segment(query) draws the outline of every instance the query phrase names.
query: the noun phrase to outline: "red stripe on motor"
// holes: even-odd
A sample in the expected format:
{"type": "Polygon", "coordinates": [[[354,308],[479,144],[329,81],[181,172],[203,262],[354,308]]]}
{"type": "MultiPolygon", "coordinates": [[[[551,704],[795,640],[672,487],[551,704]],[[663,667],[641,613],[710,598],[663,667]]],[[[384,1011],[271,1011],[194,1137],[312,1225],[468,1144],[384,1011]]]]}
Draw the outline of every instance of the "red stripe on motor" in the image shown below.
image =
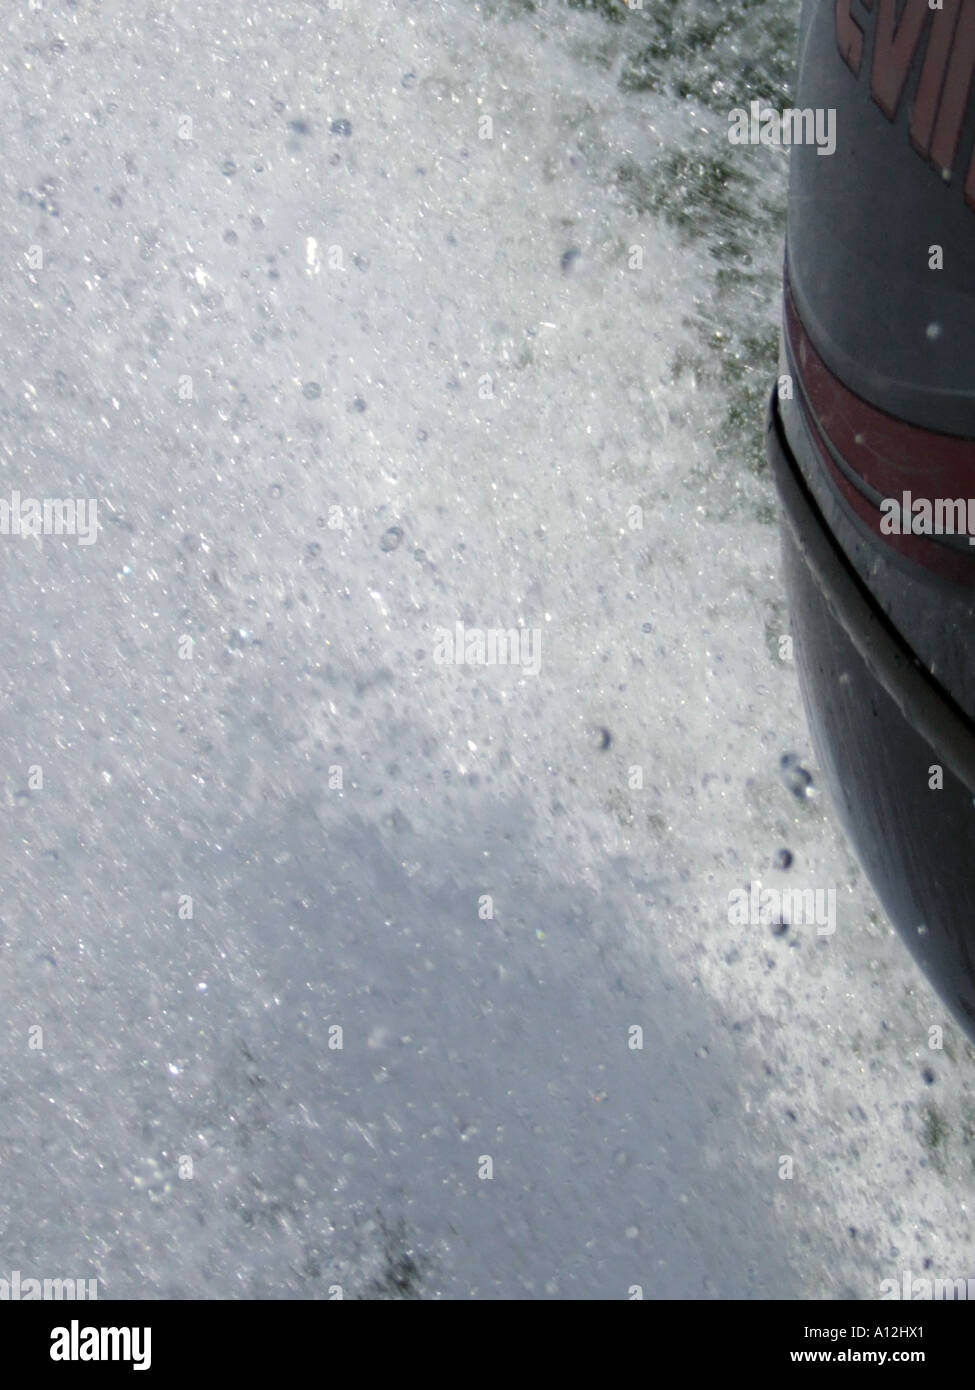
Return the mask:
{"type": "Polygon", "coordinates": [[[882,496],[900,500],[903,491],[927,500],[975,497],[975,442],[922,429],[881,412],[847,389],[827,368],[803,329],[788,284],[785,291],[785,319],[787,336],[811,416],[811,431],[821,461],[847,504],[881,541],[908,560],[957,583],[971,584],[975,578],[975,546],[968,555],[930,536],[885,534],[880,531],[881,514],[876,506],[838,469],[825,440],[854,472],[882,496]]]}
{"type": "Polygon", "coordinates": [[[851,508],[878,539],[902,557],[947,580],[969,586],[975,584],[975,548],[971,556],[951,549],[933,537],[909,534],[883,534],[880,530],[880,512],[849,480],[839,469],[818,435],[815,439],[818,452],[833,482],[851,508]]]}
{"type": "Polygon", "coordinates": [[[788,337],[808,401],[819,426],[851,468],[869,485],[885,496],[899,496],[904,489],[928,499],[975,496],[975,441],[931,431],[906,423],[869,405],[833,376],[812,345],[800,321],[788,286],[785,295],[785,316],[788,337]]]}

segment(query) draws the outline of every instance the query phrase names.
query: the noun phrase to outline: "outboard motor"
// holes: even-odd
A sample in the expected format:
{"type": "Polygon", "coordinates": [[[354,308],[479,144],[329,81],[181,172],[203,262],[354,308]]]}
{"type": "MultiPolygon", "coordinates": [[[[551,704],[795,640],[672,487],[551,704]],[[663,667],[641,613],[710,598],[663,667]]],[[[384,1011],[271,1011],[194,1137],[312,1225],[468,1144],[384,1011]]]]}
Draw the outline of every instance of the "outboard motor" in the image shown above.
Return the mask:
{"type": "Polygon", "coordinates": [[[923,0],[805,0],[801,21],[797,112],[835,111],[835,151],[797,142],[791,152],[781,372],[768,414],[768,452],[781,502],[784,563],[800,681],[816,752],[843,824],[888,914],[937,988],[975,1040],[975,143],[975,0],[947,0],[936,10],[923,0]]]}

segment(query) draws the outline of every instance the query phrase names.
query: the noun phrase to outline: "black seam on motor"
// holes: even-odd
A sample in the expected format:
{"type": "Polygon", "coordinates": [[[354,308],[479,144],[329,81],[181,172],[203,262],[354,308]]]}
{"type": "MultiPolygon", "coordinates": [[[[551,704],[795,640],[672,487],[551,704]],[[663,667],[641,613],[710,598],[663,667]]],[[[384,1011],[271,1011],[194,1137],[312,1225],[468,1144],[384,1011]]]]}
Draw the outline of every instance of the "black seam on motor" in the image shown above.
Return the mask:
{"type": "Polygon", "coordinates": [[[799,549],[816,576],[823,597],[858,652],[892,700],[950,770],[961,779],[975,798],[975,724],[917,659],[864,584],[833,537],[791,451],[783,431],[776,387],[771,394],[767,431],[773,447],[769,450],[784,515],[799,549]],[[804,507],[810,524],[803,530],[797,513],[804,507]]]}

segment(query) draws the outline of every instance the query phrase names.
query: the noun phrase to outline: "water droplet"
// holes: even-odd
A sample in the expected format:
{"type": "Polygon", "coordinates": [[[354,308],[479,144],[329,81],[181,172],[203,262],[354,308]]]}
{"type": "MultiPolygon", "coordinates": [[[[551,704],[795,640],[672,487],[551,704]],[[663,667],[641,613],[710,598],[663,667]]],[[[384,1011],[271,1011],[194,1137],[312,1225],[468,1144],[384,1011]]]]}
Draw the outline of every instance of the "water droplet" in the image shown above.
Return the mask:
{"type": "Polygon", "coordinates": [[[773,864],[776,869],[783,870],[788,870],[791,866],[793,862],[793,855],[791,851],[786,848],[780,848],[776,853],[774,859],[773,864]]]}
{"type": "Polygon", "coordinates": [[[396,526],[391,526],[383,535],[380,540],[380,546],[383,551],[388,552],[396,550],[402,542],[404,533],[400,527],[396,526]]]}
{"type": "Polygon", "coordinates": [[[304,396],[308,399],[318,399],[321,395],[321,387],[319,383],[315,381],[309,381],[304,383],[302,390],[304,396]]]}
{"type": "Polygon", "coordinates": [[[797,755],[788,753],[781,756],[780,764],[780,774],[785,787],[799,800],[805,799],[813,795],[813,779],[811,774],[801,763],[797,755]]]}
{"type": "Polygon", "coordinates": [[[274,483],[269,486],[269,495],[273,498],[279,498],[283,493],[283,485],[280,483],[274,483]]]}
{"type": "Polygon", "coordinates": [[[351,123],[346,119],[342,118],[331,121],[331,132],[338,135],[351,136],[351,123]]]}

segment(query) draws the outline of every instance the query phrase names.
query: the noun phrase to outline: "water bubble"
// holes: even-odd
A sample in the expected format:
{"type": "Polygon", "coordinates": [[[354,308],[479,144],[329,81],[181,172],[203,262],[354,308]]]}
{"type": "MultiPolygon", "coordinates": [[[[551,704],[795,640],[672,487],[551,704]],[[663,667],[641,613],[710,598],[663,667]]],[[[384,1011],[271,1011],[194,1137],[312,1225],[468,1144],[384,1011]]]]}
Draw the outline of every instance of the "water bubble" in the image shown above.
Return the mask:
{"type": "Polygon", "coordinates": [[[224,161],[222,168],[222,173],[227,177],[232,177],[237,171],[237,165],[231,158],[224,161]]]}
{"type": "Polygon", "coordinates": [[[346,119],[342,118],[331,121],[331,132],[338,135],[351,136],[351,123],[346,119]]]}
{"type": "Polygon", "coordinates": [[[600,751],[606,751],[610,747],[612,740],[612,736],[608,728],[601,726],[595,728],[591,731],[590,740],[593,747],[600,751]]]}
{"type": "Polygon", "coordinates": [[[321,395],[321,385],[316,381],[308,381],[303,384],[302,391],[306,399],[318,399],[321,395]]]}
{"type": "Polygon", "coordinates": [[[805,799],[813,795],[813,779],[811,774],[802,764],[797,755],[790,753],[782,755],[780,762],[780,774],[785,787],[799,800],[805,799]]]}
{"type": "Polygon", "coordinates": [[[574,246],[569,248],[563,253],[560,263],[562,272],[566,274],[570,272],[581,255],[580,249],[574,246]]]}
{"type": "Polygon", "coordinates": [[[273,498],[279,498],[283,493],[283,485],[280,483],[274,483],[269,486],[268,493],[273,498]]]}
{"type": "Polygon", "coordinates": [[[788,870],[791,866],[793,862],[793,854],[788,848],[780,848],[776,853],[774,857],[773,864],[776,869],[783,870],[788,870]]]}
{"type": "Polygon", "coordinates": [[[380,540],[380,546],[383,551],[388,552],[396,550],[402,542],[404,534],[402,529],[397,526],[391,526],[383,535],[380,540]]]}

